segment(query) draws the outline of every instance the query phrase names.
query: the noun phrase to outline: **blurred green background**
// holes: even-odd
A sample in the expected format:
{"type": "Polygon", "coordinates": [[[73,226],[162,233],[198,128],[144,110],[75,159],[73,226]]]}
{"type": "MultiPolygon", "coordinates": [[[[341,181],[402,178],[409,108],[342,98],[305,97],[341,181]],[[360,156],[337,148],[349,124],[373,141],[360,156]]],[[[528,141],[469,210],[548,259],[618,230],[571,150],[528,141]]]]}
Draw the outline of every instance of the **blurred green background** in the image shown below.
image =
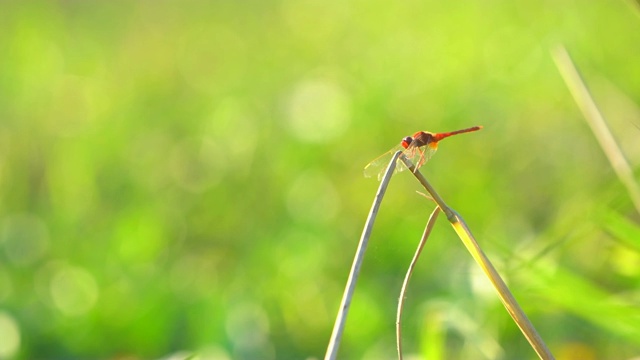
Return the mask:
{"type": "MultiPolygon", "coordinates": [[[[202,359],[322,359],[356,246],[378,182],[361,176],[365,164],[417,130],[445,131],[483,124],[484,130],[447,139],[423,171],[451,206],[460,212],[558,359],[629,359],[640,354],[640,219],[559,75],[548,50],[563,42],[576,61],[631,164],[640,164],[640,13],[634,1],[330,1],[67,1],[1,1],[0,24],[0,359],[180,359],[191,353],[202,359]]],[[[404,314],[404,353],[416,359],[534,359],[535,355],[443,217],[436,226],[413,277],[404,314]]],[[[421,188],[410,174],[400,173],[391,183],[369,245],[340,352],[341,359],[390,359],[395,357],[395,310],[401,282],[433,205],[415,193],[421,188]]]]}

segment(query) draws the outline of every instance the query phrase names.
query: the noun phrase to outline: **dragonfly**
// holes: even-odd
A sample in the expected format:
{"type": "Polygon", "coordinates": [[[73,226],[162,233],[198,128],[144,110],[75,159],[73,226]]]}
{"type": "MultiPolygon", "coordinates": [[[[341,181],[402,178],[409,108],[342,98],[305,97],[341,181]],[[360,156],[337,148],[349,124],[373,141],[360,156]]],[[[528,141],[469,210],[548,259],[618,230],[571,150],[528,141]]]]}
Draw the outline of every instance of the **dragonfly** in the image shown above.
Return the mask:
{"type": "MultiPolygon", "coordinates": [[[[450,132],[436,133],[421,131],[417,132],[411,136],[406,137],[396,146],[375,159],[365,166],[364,171],[365,177],[370,177],[377,176],[378,180],[382,178],[389,162],[394,153],[398,151],[403,151],[404,155],[415,165],[415,171],[427,162],[436,151],[438,147],[438,142],[446,138],[454,135],[481,130],[483,126],[475,126],[468,128],[450,132]]],[[[398,159],[394,173],[406,170],[407,166],[400,160],[398,159]]]]}

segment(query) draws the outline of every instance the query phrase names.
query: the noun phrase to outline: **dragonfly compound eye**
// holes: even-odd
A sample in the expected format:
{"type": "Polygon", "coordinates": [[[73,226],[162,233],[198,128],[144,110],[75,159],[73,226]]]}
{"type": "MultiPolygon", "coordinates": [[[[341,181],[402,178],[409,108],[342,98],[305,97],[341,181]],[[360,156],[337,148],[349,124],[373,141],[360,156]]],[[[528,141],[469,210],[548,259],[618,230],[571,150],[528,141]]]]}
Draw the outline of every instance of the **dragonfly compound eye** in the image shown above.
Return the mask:
{"type": "Polygon", "coordinates": [[[407,148],[408,148],[413,141],[413,138],[409,136],[408,136],[404,138],[403,139],[401,143],[402,147],[406,149],[407,148]]]}

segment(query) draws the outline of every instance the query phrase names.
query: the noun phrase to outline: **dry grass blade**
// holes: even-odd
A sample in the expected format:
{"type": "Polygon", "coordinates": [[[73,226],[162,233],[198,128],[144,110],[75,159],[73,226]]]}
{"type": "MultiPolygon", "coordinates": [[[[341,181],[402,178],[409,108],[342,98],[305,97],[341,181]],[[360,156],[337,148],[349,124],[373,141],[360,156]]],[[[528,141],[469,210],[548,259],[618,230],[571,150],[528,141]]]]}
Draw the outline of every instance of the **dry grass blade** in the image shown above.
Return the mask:
{"type": "Polygon", "coordinates": [[[593,132],[618,177],[627,190],[636,209],[640,214],[640,187],[633,176],[633,172],[625,157],[609,129],[603,116],[594,101],[589,91],[566,49],[562,46],[558,46],[552,53],[555,62],[565,82],[593,132]]]}
{"type": "Polygon", "coordinates": [[[437,206],[433,211],[430,216],[423,234],[405,277],[400,293],[397,312],[396,325],[398,359],[403,360],[402,349],[401,318],[403,309],[406,291],[414,268],[418,260],[424,246],[431,232],[441,209],[437,206]]]}
{"type": "Polygon", "coordinates": [[[349,275],[339,310],[333,329],[332,333],[325,356],[325,360],[332,360],[336,358],[346,319],[355,288],[356,282],[364,256],[364,253],[370,237],[373,225],[385,193],[396,166],[396,162],[402,152],[398,150],[393,156],[389,164],[381,181],[364,227],[349,275]]]}
{"type": "Polygon", "coordinates": [[[494,286],[498,294],[501,301],[514,321],[517,325],[540,358],[546,360],[550,360],[554,358],[550,351],[529,320],[513,296],[508,288],[491,263],[479,246],[466,224],[459,214],[447,206],[445,202],[426,179],[405,156],[400,156],[401,159],[427,191],[445,214],[467,249],[494,286]]]}

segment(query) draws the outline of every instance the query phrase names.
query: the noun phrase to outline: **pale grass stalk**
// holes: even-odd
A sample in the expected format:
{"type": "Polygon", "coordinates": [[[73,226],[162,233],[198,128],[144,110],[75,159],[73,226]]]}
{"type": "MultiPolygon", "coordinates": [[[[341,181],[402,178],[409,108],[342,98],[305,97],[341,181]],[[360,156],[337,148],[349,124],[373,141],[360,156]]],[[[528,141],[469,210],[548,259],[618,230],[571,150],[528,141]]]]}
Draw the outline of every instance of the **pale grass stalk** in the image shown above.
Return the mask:
{"type": "Polygon", "coordinates": [[[627,191],[638,213],[640,213],[640,187],[634,177],[632,169],[613,136],[601,112],[595,103],[589,91],[566,49],[561,45],[552,50],[553,58],[561,74],[571,93],[582,112],[587,122],[604,152],[617,176],[627,191]]]}
{"type": "Polygon", "coordinates": [[[380,205],[396,166],[396,162],[402,152],[398,150],[393,156],[381,181],[363,230],[350,272],[342,299],[325,356],[324,360],[332,360],[336,358],[340,342],[353,295],[357,279],[364,256],[364,253],[369,240],[374,222],[380,207],[380,205]]]}

